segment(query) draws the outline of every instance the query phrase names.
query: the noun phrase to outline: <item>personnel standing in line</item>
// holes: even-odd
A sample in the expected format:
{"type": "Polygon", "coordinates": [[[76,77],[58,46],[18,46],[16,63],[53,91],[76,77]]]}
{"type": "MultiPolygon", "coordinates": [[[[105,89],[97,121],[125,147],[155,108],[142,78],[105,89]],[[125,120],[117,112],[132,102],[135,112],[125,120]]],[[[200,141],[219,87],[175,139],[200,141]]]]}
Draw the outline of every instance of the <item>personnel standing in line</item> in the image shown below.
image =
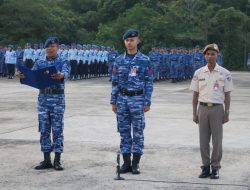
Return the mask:
{"type": "Polygon", "coordinates": [[[191,84],[190,88],[193,92],[193,121],[199,125],[200,147],[201,156],[202,160],[202,171],[198,178],[206,178],[210,176],[211,179],[219,179],[219,169],[221,168],[222,150],[223,124],[229,121],[230,93],[233,89],[232,78],[230,72],[216,63],[218,57],[219,49],[216,44],[209,44],[204,48],[203,53],[208,64],[195,71],[191,84]],[[213,152],[210,159],[210,141],[212,135],[213,152]],[[210,165],[212,169],[212,173],[210,173],[210,165]]]}
{"type": "Polygon", "coordinates": [[[144,147],[144,133],[145,123],[144,112],[148,112],[150,110],[152,91],[153,93],[153,67],[151,64],[150,59],[139,51],[137,47],[140,42],[139,33],[136,29],[129,29],[123,36],[123,38],[126,49],[125,53],[117,57],[114,63],[112,74],[112,87],[111,100],[112,110],[117,114],[117,127],[121,137],[120,148],[123,157],[124,163],[120,169],[121,173],[132,172],[134,174],[140,174],[139,163],[144,147]],[[131,165],[131,153],[133,153],[132,168],[131,165]],[[131,136],[131,130],[133,131],[132,134],[131,136]]]}
{"type": "Polygon", "coordinates": [[[5,58],[5,53],[6,53],[2,45],[0,45],[0,76],[4,76],[4,72],[5,58]]]}
{"type": "Polygon", "coordinates": [[[31,47],[31,44],[27,43],[26,46],[25,51],[24,49],[23,61],[27,68],[31,69],[33,67],[34,61],[34,51],[31,47]]]}
{"type": "Polygon", "coordinates": [[[8,45],[8,50],[6,51],[5,58],[5,62],[7,67],[8,73],[8,79],[13,79],[13,77],[15,73],[15,68],[17,61],[17,55],[13,45],[8,45]]]}
{"type": "MultiPolygon", "coordinates": [[[[51,37],[46,40],[45,44],[46,52],[46,60],[40,60],[34,63],[32,70],[36,70],[45,68],[51,66],[55,66],[58,72],[58,73],[52,75],[53,79],[62,81],[62,83],[40,90],[38,97],[38,114],[39,126],[40,138],[41,150],[44,155],[44,159],[39,165],[34,168],[37,170],[48,169],[54,167],[55,170],[64,170],[63,166],[61,163],[61,153],[63,153],[64,143],[63,145],[64,138],[63,134],[64,124],[65,98],[64,92],[65,86],[65,80],[69,77],[70,73],[70,66],[68,61],[63,61],[57,54],[59,42],[58,38],[54,37],[51,37]],[[51,152],[55,152],[54,164],[52,165],[50,156],[51,152]],[[51,130],[52,132],[52,141],[51,138],[51,130]]],[[[17,75],[21,80],[25,77],[22,73],[18,72],[17,75]]]]}

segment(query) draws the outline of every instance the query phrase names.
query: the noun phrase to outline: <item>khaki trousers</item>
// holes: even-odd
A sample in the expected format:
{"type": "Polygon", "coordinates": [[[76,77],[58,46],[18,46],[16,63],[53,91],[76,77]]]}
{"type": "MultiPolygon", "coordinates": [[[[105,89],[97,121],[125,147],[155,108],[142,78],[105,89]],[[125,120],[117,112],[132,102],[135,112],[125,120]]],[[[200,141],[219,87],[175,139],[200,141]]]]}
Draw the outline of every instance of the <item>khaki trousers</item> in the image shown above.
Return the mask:
{"type": "Polygon", "coordinates": [[[219,105],[211,107],[199,105],[198,110],[199,125],[200,145],[200,150],[203,166],[210,166],[211,164],[212,169],[216,169],[216,170],[221,168],[220,162],[222,158],[222,148],[223,128],[222,124],[223,122],[224,110],[223,105],[219,105]],[[213,149],[212,154],[210,160],[210,141],[212,135],[212,141],[213,149]]]}

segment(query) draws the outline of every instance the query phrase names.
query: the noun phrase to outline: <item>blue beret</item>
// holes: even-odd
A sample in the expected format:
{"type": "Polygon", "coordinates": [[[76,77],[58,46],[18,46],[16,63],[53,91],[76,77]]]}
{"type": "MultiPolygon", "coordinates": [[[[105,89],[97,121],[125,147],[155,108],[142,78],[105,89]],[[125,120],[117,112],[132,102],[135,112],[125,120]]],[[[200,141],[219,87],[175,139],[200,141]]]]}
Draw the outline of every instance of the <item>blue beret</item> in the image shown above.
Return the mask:
{"type": "Polygon", "coordinates": [[[46,41],[44,45],[45,49],[46,48],[51,44],[59,44],[59,39],[56,37],[49,37],[46,41]]]}
{"type": "Polygon", "coordinates": [[[14,46],[10,44],[8,46],[9,48],[13,48],[14,46]]]}
{"type": "Polygon", "coordinates": [[[198,45],[196,45],[195,48],[200,48],[200,46],[198,45]]]}
{"type": "Polygon", "coordinates": [[[123,40],[124,40],[128,38],[137,37],[139,36],[139,31],[135,29],[129,29],[128,32],[127,30],[123,36],[123,40]]]}

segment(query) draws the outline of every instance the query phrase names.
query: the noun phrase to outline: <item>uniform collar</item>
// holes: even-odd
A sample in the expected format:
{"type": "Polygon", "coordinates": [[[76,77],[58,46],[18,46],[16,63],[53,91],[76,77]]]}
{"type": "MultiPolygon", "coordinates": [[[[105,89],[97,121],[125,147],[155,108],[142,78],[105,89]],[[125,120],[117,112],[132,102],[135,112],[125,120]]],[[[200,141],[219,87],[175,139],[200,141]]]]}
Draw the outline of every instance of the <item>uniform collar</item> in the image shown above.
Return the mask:
{"type": "MultiPolygon", "coordinates": [[[[136,58],[141,56],[143,54],[138,50],[134,57],[135,60],[136,58]]],[[[126,55],[126,51],[123,56],[125,60],[126,55]]]]}
{"type": "MultiPolygon", "coordinates": [[[[213,71],[217,71],[218,73],[220,70],[219,65],[216,63],[215,67],[213,71]]],[[[203,70],[203,72],[209,72],[208,65],[206,65],[203,70]]]]}
{"type": "Polygon", "coordinates": [[[46,55],[46,61],[54,61],[59,59],[59,55],[57,54],[55,58],[49,59],[48,58],[46,55]]]}

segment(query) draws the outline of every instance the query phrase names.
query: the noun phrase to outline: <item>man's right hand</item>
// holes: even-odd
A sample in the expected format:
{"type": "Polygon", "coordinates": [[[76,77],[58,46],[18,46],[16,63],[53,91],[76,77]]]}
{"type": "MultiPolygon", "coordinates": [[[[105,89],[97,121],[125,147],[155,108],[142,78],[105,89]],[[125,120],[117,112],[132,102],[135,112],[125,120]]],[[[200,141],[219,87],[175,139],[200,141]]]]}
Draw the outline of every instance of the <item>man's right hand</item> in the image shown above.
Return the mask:
{"type": "Polygon", "coordinates": [[[19,71],[18,72],[17,70],[16,75],[19,79],[24,79],[25,78],[24,74],[19,71]]]}
{"type": "Polygon", "coordinates": [[[112,111],[116,113],[117,111],[117,105],[116,104],[112,104],[112,111]]]}
{"type": "Polygon", "coordinates": [[[197,125],[199,122],[198,115],[196,114],[194,114],[193,116],[193,120],[197,125]]]}

